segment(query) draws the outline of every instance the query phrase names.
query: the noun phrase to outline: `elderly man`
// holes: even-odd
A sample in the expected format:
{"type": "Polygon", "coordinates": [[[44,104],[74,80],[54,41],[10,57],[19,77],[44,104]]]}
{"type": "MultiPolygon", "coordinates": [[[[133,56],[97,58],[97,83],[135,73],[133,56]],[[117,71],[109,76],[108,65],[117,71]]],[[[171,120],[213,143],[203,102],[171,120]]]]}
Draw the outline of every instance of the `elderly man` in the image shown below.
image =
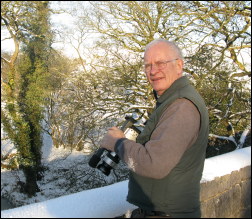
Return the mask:
{"type": "Polygon", "coordinates": [[[158,39],[153,41],[147,45],[144,55],[144,67],[147,78],[157,97],[157,102],[156,107],[149,119],[142,133],[137,137],[136,142],[131,140],[127,139],[122,131],[115,127],[110,128],[104,137],[101,142],[101,147],[116,152],[122,161],[126,163],[130,170],[129,187],[127,201],[139,207],[132,212],[131,218],[152,217],[176,217],[183,218],[188,217],[195,218],[201,216],[199,196],[200,192],[200,182],[202,175],[208,138],[209,126],[208,112],[203,99],[190,83],[186,76],[183,76],[183,58],[180,49],[172,42],[162,39],[158,39]]]}

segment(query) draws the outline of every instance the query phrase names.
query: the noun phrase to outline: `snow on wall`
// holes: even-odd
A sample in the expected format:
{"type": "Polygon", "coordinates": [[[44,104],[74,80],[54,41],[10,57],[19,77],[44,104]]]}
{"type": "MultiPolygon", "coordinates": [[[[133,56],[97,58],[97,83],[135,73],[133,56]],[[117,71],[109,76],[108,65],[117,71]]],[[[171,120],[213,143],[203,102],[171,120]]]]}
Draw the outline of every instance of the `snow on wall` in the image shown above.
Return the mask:
{"type": "MultiPolygon", "coordinates": [[[[136,206],[130,204],[126,201],[128,180],[99,188],[84,191],[60,197],[42,202],[32,204],[12,209],[1,211],[1,218],[109,218],[118,216],[136,208],[136,206]]],[[[251,165],[251,147],[240,149],[232,152],[206,159],[202,180],[202,182],[213,180],[216,177],[228,174],[235,170],[251,165]]]]}

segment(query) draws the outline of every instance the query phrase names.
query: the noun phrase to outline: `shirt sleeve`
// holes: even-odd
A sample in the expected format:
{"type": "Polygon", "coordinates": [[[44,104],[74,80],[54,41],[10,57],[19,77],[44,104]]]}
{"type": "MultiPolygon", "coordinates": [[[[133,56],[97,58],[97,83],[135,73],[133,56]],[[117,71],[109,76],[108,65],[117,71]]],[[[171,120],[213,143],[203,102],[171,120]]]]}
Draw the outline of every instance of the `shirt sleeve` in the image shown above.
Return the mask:
{"type": "Polygon", "coordinates": [[[167,175],[174,168],[181,158],[184,152],[196,141],[200,126],[200,114],[195,105],[190,100],[182,98],[175,101],[165,110],[160,119],[148,142],[144,146],[131,140],[125,140],[120,144],[115,147],[115,151],[123,161],[127,164],[130,169],[140,175],[152,178],[161,179],[167,175]]]}

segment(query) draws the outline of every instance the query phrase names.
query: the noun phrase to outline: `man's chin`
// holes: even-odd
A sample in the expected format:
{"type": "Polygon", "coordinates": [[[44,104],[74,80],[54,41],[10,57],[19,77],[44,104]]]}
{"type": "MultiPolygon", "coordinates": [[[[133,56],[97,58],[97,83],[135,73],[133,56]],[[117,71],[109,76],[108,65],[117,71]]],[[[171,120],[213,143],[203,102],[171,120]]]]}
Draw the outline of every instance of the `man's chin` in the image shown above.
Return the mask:
{"type": "Polygon", "coordinates": [[[155,89],[154,87],[154,89],[159,97],[160,96],[163,94],[164,90],[160,89],[155,89]]]}

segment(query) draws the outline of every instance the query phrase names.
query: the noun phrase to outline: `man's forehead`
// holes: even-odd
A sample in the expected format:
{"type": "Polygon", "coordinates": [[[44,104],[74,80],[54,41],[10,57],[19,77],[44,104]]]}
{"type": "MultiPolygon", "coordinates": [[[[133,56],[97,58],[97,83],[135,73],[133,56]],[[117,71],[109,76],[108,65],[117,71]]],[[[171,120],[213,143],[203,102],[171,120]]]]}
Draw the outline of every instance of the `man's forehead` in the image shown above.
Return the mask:
{"type": "Polygon", "coordinates": [[[153,47],[151,48],[145,52],[143,59],[143,60],[150,59],[163,59],[172,58],[174,53],[174,52],[171,48],[165,47],[153,47]]]}

